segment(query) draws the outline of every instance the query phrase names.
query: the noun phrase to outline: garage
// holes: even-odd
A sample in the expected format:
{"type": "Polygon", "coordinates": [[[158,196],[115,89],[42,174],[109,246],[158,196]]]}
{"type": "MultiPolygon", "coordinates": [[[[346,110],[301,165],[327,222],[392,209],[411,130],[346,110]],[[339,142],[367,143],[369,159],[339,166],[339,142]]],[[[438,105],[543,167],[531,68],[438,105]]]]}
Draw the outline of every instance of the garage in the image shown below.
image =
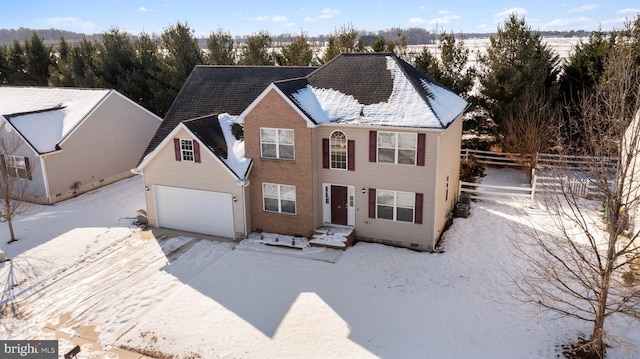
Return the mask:
{"type": "Polygon", "coordinates": [[[234,238],[234,232],[232,202],[232,194],[226,193],[161,186],[154,186],[154,191],[157,225],[159,227],[182,230],[230,238],[234,238]]]}

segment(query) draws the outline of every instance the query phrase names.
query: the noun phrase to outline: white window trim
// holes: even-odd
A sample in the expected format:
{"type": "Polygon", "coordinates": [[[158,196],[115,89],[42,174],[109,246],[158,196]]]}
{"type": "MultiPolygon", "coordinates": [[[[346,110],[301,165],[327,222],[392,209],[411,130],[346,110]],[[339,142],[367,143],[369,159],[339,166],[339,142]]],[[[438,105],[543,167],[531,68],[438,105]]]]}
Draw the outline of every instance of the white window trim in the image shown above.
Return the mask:
{"type": "Polygon", "coordinates": [[[349,157],[348,148],[348,139],[346,135],[343,131],[337,130],[333,131],[329,137],[329,159],[330,169],[341,170],[347,171],[349,167],[348,166],[349,157]],[[344,137],[344,155],[345,159],[344,164],[344,168],[334,167],[333,154],[333,136],[338,133],[341,133],[344,137]]]}
{"type": "Polygon", "coordinates": [[[415,223],[415,219],[416,213],[415,203],[416,193],[413,192],[397,191],[381,189],[376,189],[376,219],[386,220],[398,222],[409,223],[415,223]],[[399,208],[411,209],[413,212],[413,216],[412,221],[401,221],[397,219],[397,209],[399,208]],[[392,206],[387,204],[382,204],[378,202],[379,194],[380,191],[388,192],[392,192],[394,195],[394,202],[392,206]],[[404,206],[398,206],[398,193],[409,194],[413,196],[412,204],[410,207],[404,206]],[[393,208],[393,219],[384,218],[380,218],[378,212],[378,208],[380,205],[393,208]]]}
{"type": "Polygon", "coordinates": [[[396,164],[416,166],[417,164],[418,140],[418,133],[402,132],[378,131],[376,138],[376,159],[378,163],[396,164]],[[395,135],[394,156],[394,162],[379,162],[379,148],[387,149],[391,149],[391,147],[380,147],[379,142],[379,136],[384,133],[391,134],[395,135]],[[403,148],[399,146],[399,134],[410,134],[415,136],[416,148],[403,148]],[[398,162],[398,158],[399,150],[410,150],[414,151],[413,164],[406,164],[398,162]]]}
{"type": "Polygon", "coordinates": [[[295,160],[295,134],[294,129],[261,127],[260,130],[260,144],[261,158],[269,159],[290,160],[295,160]],[[292,158],[280,158],[280,153],[279,132],[281,131],[291,131],[293,140],[291,144],[281,144],[284,146],[291,146],[293,150],[292,152],[293,156],[292,158]],[[275,142],[264,142],[262,138],[262,129],[274,130],[276,131],[275,142]],[[276,157],[270,157],[264,156],[263,151],[263,144],[274,144],[276,148],[276,157]]]}
{"type": "Polygon", "coordinates": [[[185,138],[179,138],[181,162],[195,162],[195,151],[194,140],[185,138]],[[191,149],[184,149],[183,147],[183,143],[187,143],[187,142],[191,144],[191,149]],[[190,152],[191,156],[191,159],[187,159],[185,158],[185,154],[187,154],[190,152]]]}
{"type": "MultiPolygon", "coordinates": [[[[262,193],[263,211],[271,213],[276,213],[290,215],[296,215],[298,207],[297,206],[297,191],[296,186],[271,183],[264,182],[262,185],[262,193]],[[282,212],[282,197],[281,193],[282,187],[293,187],[294,191],[295,198],[293,199],[295,210],[293,213],[287,212],[282,212]],[[269,197],[265,196],[265,185],[272,185],[277,186],[278,190],[277,198],[275,197],[269,197]],[[265,200],[267,198],[276,199],[278,202],[278,210],[276,211],[266,209],[266,205],[265,200]]],[[[289,201],[291,200],[285,199],[289,201]]]]}

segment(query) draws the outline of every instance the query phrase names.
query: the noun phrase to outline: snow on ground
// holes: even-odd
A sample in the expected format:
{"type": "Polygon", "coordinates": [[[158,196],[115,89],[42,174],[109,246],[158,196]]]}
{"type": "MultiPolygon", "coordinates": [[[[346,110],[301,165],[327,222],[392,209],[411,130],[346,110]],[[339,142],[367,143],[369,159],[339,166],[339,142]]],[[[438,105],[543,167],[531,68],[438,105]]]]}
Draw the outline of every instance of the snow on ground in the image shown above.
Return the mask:
{"type": "MultiPolygon", "coordinates": [[[[458,218],[445,234],[443,254],[421,253],[377,244],[359,243],[345,251],[324,248],[288,249],[262,245],[255,241],[231,242],[195,239],[185,236],[145,239],[132,224],[135,211],[145,205],[141,179],[137,176],[53,206],[39,206],[33,215],[16,220],[20,241],[0,246],[12,260],[1,265],[2,300],[13,304],[0,320],[0,339],[52,338],[43,328],[48,323],[71,335],[81,335],[82,329],[95,324],[98,339],[106,348],[119,346],[180,357],[218,358],[376,358],[556,358],[556,346],[576,338],[579,333],[588,331],[588,325],[570,320],[551,320],[532,306],[518,304],[508,293],[510,271],[521,264],[512,254],[513,224],[526,215],[537,220],[545,219],[542,210],[503,203],[473,202],[469,218],[458,218]]],[[[514,169],[489,169],[483,183],[523,186],[527,177],[514,169]]],[[[632,343],[640,343],[639,325],[611,317],[610,329],[632,343]]],[[[610,358],[640,357],[640,347],[633,354],[619,349],[610,350],[610,358]]],[[[106,354],[99,350],[83,350],[77,358],[98,358],[106,354]]],[[[6,226],[1,226],[0,235],[5,236],[6,226]]],[[[61,348],[69,343],[61,339],[61,348]]]]}

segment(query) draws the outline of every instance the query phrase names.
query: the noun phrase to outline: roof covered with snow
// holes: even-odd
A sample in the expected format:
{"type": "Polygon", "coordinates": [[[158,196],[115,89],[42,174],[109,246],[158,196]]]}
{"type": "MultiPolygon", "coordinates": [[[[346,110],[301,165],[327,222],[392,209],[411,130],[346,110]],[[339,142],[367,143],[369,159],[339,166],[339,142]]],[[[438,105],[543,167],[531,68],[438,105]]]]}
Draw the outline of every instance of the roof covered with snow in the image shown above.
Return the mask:
{"type": "Polygon", "coordinates": [[[244,157],[244,145],[242,135],[242,131],[239,130],[239,125],[235,123],[235,117],[225,113],[225,114],[205,116],[195,119],[182,122],[198,139],[201,143],[205,146],[226,166],[234,173],[239,180],[246,180],[251,162],[251,160],[244,157]]]}
{"type": "Polygon", "coordinates": [[[296,79],[278,82],[274,84],[316,124],[331,122],[367,125],[423,128],[447,128],[467,107],[467,102],[459,96],[438,84],[404,61],[393,54],[369,53],[352,54],[338,56],[303,79],[296,79]]]}
{"type": "Polygon", "coordinates": [[[217,115],[223,113],[238,115],[256,99],[265,88],[275,81],[294,78],[303,77],[312,72],[316,68],[308,67],[240,66],[196,66],[191,73],[165,116],[162,123],[155,134],[141,159],[155,149],[176,126],[183,121],[210,115],[217,115]]]}
{"type": "Polygon", "coordinates": [[[64,140],[71,132],[108,94],[111,90],[101,89],[80,89],[36,87],[0,87],[0,114],[21,134],[38,153],[45,153],[55,151],[58,144],[64,140]]]}

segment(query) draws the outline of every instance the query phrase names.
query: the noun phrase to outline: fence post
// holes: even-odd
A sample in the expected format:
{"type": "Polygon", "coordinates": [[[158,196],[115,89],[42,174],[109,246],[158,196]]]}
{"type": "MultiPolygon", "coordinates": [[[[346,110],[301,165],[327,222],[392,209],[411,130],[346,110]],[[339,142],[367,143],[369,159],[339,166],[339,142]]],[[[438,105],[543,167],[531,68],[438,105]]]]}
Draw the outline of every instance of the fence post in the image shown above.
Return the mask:
{"type": "Polygon", "coordinates": [[[535,168],[532,170],[532,174],[531,193],[531,199],[532,205],[534,202],[535,194],[536,190],[537,176],[535,168]]]}

